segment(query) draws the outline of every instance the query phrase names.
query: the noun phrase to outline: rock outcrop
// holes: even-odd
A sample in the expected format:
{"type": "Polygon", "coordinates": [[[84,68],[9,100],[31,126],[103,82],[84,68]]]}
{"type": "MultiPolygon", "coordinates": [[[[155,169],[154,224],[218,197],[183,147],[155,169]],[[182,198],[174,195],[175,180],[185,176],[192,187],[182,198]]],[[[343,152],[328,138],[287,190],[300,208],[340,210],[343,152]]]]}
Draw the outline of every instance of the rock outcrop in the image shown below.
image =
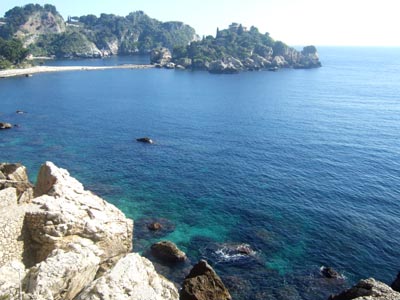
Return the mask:
{"type": "Polygon", "coordinates": [[[163,241],[156,243],[151,246],[151,251],[154,256],[159,259],[165,262],[173,262],[171,263],[185,261],[187,257],[185,253],[178,248],[175,244],[169,241],[163,241]]]}
{"type": "Polygon", "coordinates": [[[41,167],[37,180],[37,184],[33,191],[24,167],[19,164],[0,164],[0,254],[0,295],[12,299],[19,299],[20,293],[23,298],[35,300],[56,299],[71,300],[76,299],[81,292],[79,299],[99,299],[101,293],[103,299],[163,299],[178,300],[178,292],[172,283],[156,273],[151,262],[137,254],[128,254],[132,248],[133,222],[114,206],[88,191],[65,170],[57,167],[52,162],[47,162],[41,167]],[[31,197],[25,197],[26,201],[21,201],[21,191],[25,193],[29,188],[31,197]]]}
{"type": "Polygon", "coordinates": [[[118,261],[114,268],[103,275],[103,276],[96,280],[83,291],[76,300],[96,300],[100,299],[109,300],[113,299],[118,300],[128,300],[132,299],[149,300],[178,300],[179,298],[177,290],[173,284],[161,276],[157,274],[151,262],[135,253],[132,253],[118,261]]]}
{"type": "Polygon", "coordinates": [[[330,267],[323,266],[320,268],[320,272],[323,277],[331,279],[341,279],[342,277],[342,275],[332,268],[330,267]]]}
{"type": "Polygon", "coordinates": [[[372,278],[359,281],[356,285],[345,291],[337,295],[331,296],[330,295],[329,300],[349,300],[353,299],[360,300],[400,300],[400,294],[387,285],[372,278]]]}
{"type": "Polygon", "coordinates": [[[150,51],[150,60],[151,64],[154,64],[159,65],[163,67],[170,63],[172,58],[172,55],[169,49],[163,47],[159,48],[156,48],[150,51]]]}
{"type": "Polygon", "coordinates": [[[228,300],[232,299],[228,291],[220,278],[209,264],[205,260],[201,260],[193,267],[189,274],[185,279],[183,283],[182,288],[180,292],[180,300],[228,300]]]}

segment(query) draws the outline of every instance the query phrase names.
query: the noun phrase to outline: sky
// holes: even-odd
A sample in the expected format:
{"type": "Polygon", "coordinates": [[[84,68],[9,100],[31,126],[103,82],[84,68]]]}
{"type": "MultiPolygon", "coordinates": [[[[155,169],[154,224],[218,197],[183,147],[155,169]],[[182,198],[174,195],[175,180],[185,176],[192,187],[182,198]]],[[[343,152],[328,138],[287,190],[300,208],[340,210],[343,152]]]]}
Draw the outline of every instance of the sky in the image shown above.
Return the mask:
{"type": "Polygon", "coordinates": [[[274,39],[283,41],[292,46],[310,45],[365,46],[400,46],[400,0],[235,0],[203,0],[199,1],[183,0],[58,0],[0,0],[0,15],[3,16],[6,11],[16,6],[22,6],[28,3],[49,4],[55,5],[64,18],[89,14],[110,13],[125,16],[130,12],[141,10],[153,18],[163,21],[181,21],[193,27],[200,36],[207,35],[215,35],[217,26],[221,29],[226,28],[234,21],[248,27],[255,26],[262,32],[269,32],[274,39]]]}

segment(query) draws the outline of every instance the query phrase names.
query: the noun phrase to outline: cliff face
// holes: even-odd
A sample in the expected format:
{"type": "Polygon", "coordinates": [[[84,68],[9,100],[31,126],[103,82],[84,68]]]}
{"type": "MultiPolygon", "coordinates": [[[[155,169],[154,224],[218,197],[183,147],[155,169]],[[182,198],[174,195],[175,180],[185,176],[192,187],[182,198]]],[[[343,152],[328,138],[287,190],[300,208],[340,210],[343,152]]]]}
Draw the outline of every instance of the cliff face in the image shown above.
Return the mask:
{"type": "Polygon", "coordinates": [[[133,221],[126,218],[120,210],[88,191],[75,179],[71,177],[67,171],[48,162],[41,167],[33,194],[32,187],[27,180],[25,169],[21,165],[16,168],[6,164],[0,165],[0,218],[1,222],[0,233],[0,251],[2,255],[0,261],[0,296],[8,296],[12,299],[19,299],[19,288],[30,299],[97,299],[99,293],[107,299],[131,299],[133,295],[147,295],[145,299],[178,299],[178,293],[174,285],[156,273],[152,263],[136,254],[129,254],[132,248],[133,221]]]}
{"type": "Polygon", "coordinates": [[[125,17],[118,16],[111,14],[102,14],[98,17],[94,15],[69,18],[66,22],[53,5],[43,6],[30,4],[23,7],[15,7],[7,12],[0,28],[0,37],[7,39],[16,38],[22,41],[34,56],[53,56],[61,58],[78,57],[98,57],[121,54],[147,53],[154,47],[163,46],[171,49],[175,46],[183,46],[197,38],[194,28],[180,22],[162,22],[151,18],[141,11],[131,13],[125,17]]]}

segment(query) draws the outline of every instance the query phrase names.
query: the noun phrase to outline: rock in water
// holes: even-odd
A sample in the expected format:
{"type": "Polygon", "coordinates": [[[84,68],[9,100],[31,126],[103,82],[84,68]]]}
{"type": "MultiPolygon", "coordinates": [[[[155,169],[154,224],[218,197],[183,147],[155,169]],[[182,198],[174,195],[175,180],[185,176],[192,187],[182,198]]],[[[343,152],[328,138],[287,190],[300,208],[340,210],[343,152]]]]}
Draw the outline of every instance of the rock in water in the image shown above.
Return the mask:
{"type": "Polygon", "coordinates": [[[325,278],[336,279],[340,279],[342,278],[341,274],[334,270],[333,268],[329,267],[322,266],[320,269],[321,275],[325,277],[325,278]]]}
{"type": "Polygon", "coordinates": [[[168,262],[178,262],[186,260],[186,254],[182,251],[173,243],[169,241],[163,241],[152,245],[151,247],[151,251],[153,255],[163,261],[168,262]]]}
{"type": "Polygon", "coordinates": [[[333,295],[329,297],[329,300],[349,300],[353,299],[360,300],[400,300],[400,294],[385,284],[376,280],[372,278],[363,280],[359,281],[356,285],[345,291],[337,295],[333,295]]]}
{"type": "Polygon", "coordinates": [[[396,291],[399,292],[400,292],[400,272],[399,272],[396,279],[394,281],[391,285],[391,288],[396,291]]]}
{"type": "Polygon", "coordinates": [[[11,129],[13,127],[12,124],[3,122],[0,122],[0,129],[11,129]]]}
{"type": "Polygon", "coordinates": [[[144,143],[153,144],[153,140],[151,138],[147,137],[143,137],[141,138],[137,138],[136,141],[144,143]]]}
{"type": "Polygon", "coordinates": [[[148,228],[149,230],[156,231],[160,230],[164,227],[158,222],[154,222],[150,224],[149,223],[148,228]]]}
{"type": "Polygon", "coordinates": [[[232,300],[231,296],[220,278],[209,264],[204,260],[200,260],[192,269],[189,274],[185,279],[183,283],[182,288],[180,292],[180,300],[232,300]]]}

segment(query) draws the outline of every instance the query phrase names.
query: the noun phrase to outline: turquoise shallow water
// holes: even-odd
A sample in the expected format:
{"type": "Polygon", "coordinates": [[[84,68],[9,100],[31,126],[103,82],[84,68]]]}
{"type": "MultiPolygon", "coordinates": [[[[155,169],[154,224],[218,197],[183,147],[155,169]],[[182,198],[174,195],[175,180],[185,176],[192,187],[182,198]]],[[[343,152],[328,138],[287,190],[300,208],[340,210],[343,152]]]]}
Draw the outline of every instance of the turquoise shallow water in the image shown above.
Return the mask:
{"type": "MultiPolygon", "coordinates": [[[[399,141],[400,123],[400,48],[319,48],[323,68],[312,70],[284,70],[277,72],[248,72],[237,75],[211,75],[205,72],[158,70],[115,70],[40,74],[29,78],[15,78],[0,80],[0,120],[21,125],[13,130],[0,132],[1,161],[19,161],[28,166],[33,181],[41,163],[50,160],[67,169],[87,187],[116,205],[136,221],[134,249],[148,255],[147,250],[151,243],[162,238],[171,239],[187,252],[192,262],[202,257],[208,259],[222,276],[236,299],[322,299],[362,278],[371,276],[389,283],[399,271],[400,237],[395,233],[400,224],[400,145],[399,141]],[[332,266],[346,276],[346,281],[331,281],[321,278],[318,270],[321,265],[332,266]],[[255,252],[251,257],[238,257],[229,251],[230,246],[247,242],[255,252]],[[146,229],[146,222],[163,217],[168,229],[159,234],[151,234],[146,229]],[[151,146],[134,142],[136,137],[151,136],[157,143],[151,146]],[[22,115],[14,114],[17,109],[29,112],[22,115]]],[[[146,61],[143,57],[118,59],[56,62],[52,64],[113,64],[146,61]]],[[[185,265],[172,270],[168,267],[158,266],[168,277],[179,281],[189,266],[185,265]]]]}

